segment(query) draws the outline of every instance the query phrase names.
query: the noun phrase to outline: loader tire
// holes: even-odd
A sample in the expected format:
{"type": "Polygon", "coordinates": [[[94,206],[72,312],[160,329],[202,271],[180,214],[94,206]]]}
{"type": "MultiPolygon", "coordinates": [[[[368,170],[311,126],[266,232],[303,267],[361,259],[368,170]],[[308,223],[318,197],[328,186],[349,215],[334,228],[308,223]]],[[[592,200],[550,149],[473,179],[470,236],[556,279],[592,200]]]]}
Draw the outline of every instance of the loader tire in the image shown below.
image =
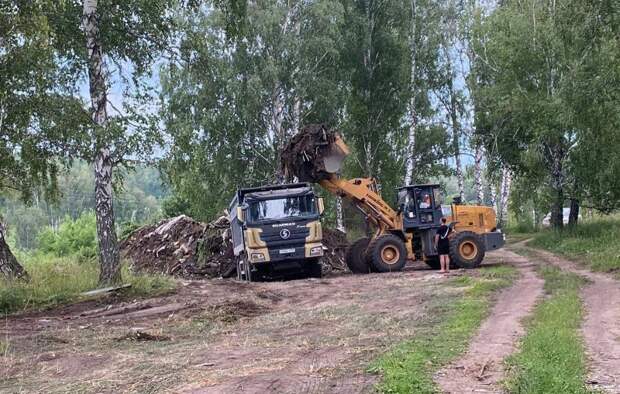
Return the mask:
{"type": "Polygon", "coordinates": [[[479,267],[483,260],[485,255],[485,247],[480,236],[474,232],[468,231],[464,231],[456,234],[450,242],[450,260],[460,268],[470,269],[479,267]]]}
{"type": "MultiPolygon", "coordinates": [[[[440,270],[441,268],[440,262],[439,255],[434,255],[436,256],[431,256],[426,258],[425,262],[431,269],[436,270],[440,270]]],[[[450,269],[454,269],[459,268],[451,258],[450,261],[450,269]]]]}
{"type": "Polygon", "coordinates": [[[378,272],[388,272],[401,271],[404,266],[405,266],[407,254],[404,242],[397,236],[390,234],[385,234],[373,239],[368,246],[368,253],[367,258],[374,269],[378,272]]]}
{"type": "Polygon", "coordinates": [[[360,238],[351,245],[347,250],[345,256],[345,261],[348,267],[353,273],[360,274],[366,274],[372,271],[367,261],[366,254],[367,247],[370,242],[370,238],[360,238]]]}

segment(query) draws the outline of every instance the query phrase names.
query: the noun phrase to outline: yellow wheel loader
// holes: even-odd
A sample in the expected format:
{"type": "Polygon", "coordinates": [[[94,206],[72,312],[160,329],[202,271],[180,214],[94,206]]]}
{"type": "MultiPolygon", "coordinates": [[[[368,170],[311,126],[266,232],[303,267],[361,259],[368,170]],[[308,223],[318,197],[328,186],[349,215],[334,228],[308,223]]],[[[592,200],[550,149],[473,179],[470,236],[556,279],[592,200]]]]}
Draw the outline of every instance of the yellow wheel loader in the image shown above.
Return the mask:
{"type": "Polygon", "coordinates": [[[372,236],[359,239],[352,244],[346,253],[346,263],[352,272],[359,273],[400,271],[408,261],[423,260],[433,268],[439,268],[439,260],[433,241],[441,218],[445,215],[455,231],[450,241],[450,255],[452,264],[464,268],[474,268],[480,265],[487,251],[497,249],[504,245],[504,235],[496,229],[496,215],[491,207],[454,204],[442,209],[439,184],[429,184],[405,186],[398,189],[399,200],[397,210],[393,208],[383,200],[378,190],[377,182],[372,178],[343,179],[338,175],[345,157],[351,152],[339,134],[323,125],[309,125],[293,137],[282,153],[283,172],[290,177],[296,177],[299,181],[319,183],[326,190],[351,202],[373,226],[375,231],[372,236]]]}

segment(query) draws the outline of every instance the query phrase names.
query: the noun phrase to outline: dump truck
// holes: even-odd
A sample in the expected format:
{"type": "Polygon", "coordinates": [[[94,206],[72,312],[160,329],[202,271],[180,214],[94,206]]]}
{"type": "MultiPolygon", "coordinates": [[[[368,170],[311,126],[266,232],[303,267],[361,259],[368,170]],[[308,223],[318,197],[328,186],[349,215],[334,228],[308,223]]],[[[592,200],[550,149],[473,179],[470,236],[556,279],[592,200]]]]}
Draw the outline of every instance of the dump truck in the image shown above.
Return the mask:
{"type": "Polygon", "coordinates": [[[399,200],[395,210],[380,195],[378,182],[373,178],[342,179],[339,174],[345,158],[350,152],[340,134],[324,125],[311,125],[304,128],[289,141],[282,154],[282,167],[285,174],[296,177],[301,181],[317,183],[331,193],[349,201],[362,213],[375,230],[371,236],[356,240],[347,251],[345,260],[350,270],[357,273],[401,271],[408,261],[423,261],[433,268],[439,268],[439,259],[434,244],[434,238],[442,216],[446,216],[455,232],[450,241],[450,255],[452,264],[464,268],[474,268],[480,265],[487,251],[498,249],[504,245],[504,236],[496,227],[496,215],[492,207],[467,205],[456,203],[451,204],[449,213],[442,212],[440,185],[431,184],[404,186],[398,190],[399,200]]]}
{"type": "Polygon", "coordinates": [[[320,260],[324,253],[322,241],[322,229],[320,219],[324,209],[323,199],[315,195],[313,188],[307,182],[238,189],[229,206],[230,229],[237,269],[237,279],[244,281],[250,281],[266,279],[280,279],[306,277],[321,278],[321,267],[320,260]]]}

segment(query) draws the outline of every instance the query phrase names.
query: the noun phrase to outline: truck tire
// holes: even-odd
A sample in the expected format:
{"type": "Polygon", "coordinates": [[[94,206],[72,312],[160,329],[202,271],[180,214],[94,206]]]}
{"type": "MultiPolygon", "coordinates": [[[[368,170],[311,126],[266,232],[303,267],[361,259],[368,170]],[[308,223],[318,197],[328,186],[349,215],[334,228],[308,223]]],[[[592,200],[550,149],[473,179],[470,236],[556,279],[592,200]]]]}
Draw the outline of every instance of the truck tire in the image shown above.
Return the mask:
{"type": "Polygon", "coordinates": [[[479,235],[470,231],[464,231],[456,234],[450,242],[450,260],[459,267],[469,269],[479,267],[485,255],[485,247],[479,235]]]}
{"type": "Polygon", "coordinates": [[[251,282],[252,280],[251,263],[249,263],[243,254],[237,257],[237,279],[240,281],[244,281],[251,282]]]}
{"type": "Polygon", "coordinates": [[[319,259],[316,261],[307,263],[306,269],[309,278],[321,278],[322,276],[322,265],[319,259]]]}
{"type": "Polygon", "coordinates": [[[440,264],[439,255],[435,255],[435,256],[426,257],[425,262],[430,268],[434,270],[438,270],[441,268],[440,264]]]}
{"type": "MultiPolygon", "coordinates": [[[[434,270],[438,270],[441,269],[439,255],[434,255],[436,256],[431,256],[426,258],[425,262],[430,268],[434,270]]],[[[454,269],[458,268],[458,267],[451,258],[450,261],[450,269],[454,269]]]]}
{"type": "Polygon", "coordinates": [[[345,256],[345,261],[348,267],[353,273],[360,274],[366,274],[372,271],[371,270],[366,257],[366,252],[370,239],[366,237],[365,238],[361,238],[354,242],[347,250],[345,256]]]}
{"type": "Polygon", "coordinates": [[[397,236],[390,234],[385,234],[373,239],[370,243],[368,249],[368,257],[369,262],[377,272],[388,272],[401,271],[404,266],[405,266],[407,254],[404,242],[397,236]]]}

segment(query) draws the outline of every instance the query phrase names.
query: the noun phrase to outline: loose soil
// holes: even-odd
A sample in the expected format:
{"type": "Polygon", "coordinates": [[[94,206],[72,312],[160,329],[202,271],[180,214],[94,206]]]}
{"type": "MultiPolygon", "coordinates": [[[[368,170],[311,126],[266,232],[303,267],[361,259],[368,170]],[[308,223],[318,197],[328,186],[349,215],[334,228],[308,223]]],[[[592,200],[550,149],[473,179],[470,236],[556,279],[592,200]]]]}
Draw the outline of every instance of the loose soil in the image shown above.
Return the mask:
{"type": "Polygon", "coordinates": [[[585,315],[582,327],[582,334],[585,341],[590,367],[588,378],[588,384],[594,389],[601,389],[610,393],[620,393],[620,282],[612,277],[602,273],[594,273],[574,263],[549,252],[524,246],[525,242],[518,245],[548,263],[586,278],[590,281],[583,289],[582,294],[585,310],[585,315]]]}
{"type": "MultiPolygon", "coordinates": [[[[418,327],[428,321],[447,303],[465,291],[463,287],[447,286],[449,279],[419,264],[398,273],[359,275],[343,274],[329,278],[266,283],[244,283],[231,280],[182,280],[175,294],[127,303],[116,302],[113,298],[84,302],[48,311],[6,317],[0,324],[0,392],[92,392],[101,393],[124,392],[253,393],[273,392],[284,393],[348,393],[371,392],[379,377],[365,371],[369,362],[399,342],[414,336],[418,327]]],[[[498,264],[501,259],[495,254],[486,259],[488,264],[498,264]]],[[[456,272],[452,275],[476,275],[476,270],[456,272]]]]}
{"type": "Polygon", "coordinates": [[[488,317],[483,323],[476,335],[470,343],[468,350],[464,355],[437,373],[435,379],[443,392],[450,393],[479,393],[490,392],[497,393],[502,392],[500,384],[504,377],[504,368],[503,360],[516,350],[519,338],[523,336],[525,332],[522,321],[533,309],[538,299],[542,296],[544,281],[536,275],[535,266],[527,259],[505,249],[501,251],[503,258],[518,269],[521,276],[511,287],[500,293],[495,304],[488,317]]]}

